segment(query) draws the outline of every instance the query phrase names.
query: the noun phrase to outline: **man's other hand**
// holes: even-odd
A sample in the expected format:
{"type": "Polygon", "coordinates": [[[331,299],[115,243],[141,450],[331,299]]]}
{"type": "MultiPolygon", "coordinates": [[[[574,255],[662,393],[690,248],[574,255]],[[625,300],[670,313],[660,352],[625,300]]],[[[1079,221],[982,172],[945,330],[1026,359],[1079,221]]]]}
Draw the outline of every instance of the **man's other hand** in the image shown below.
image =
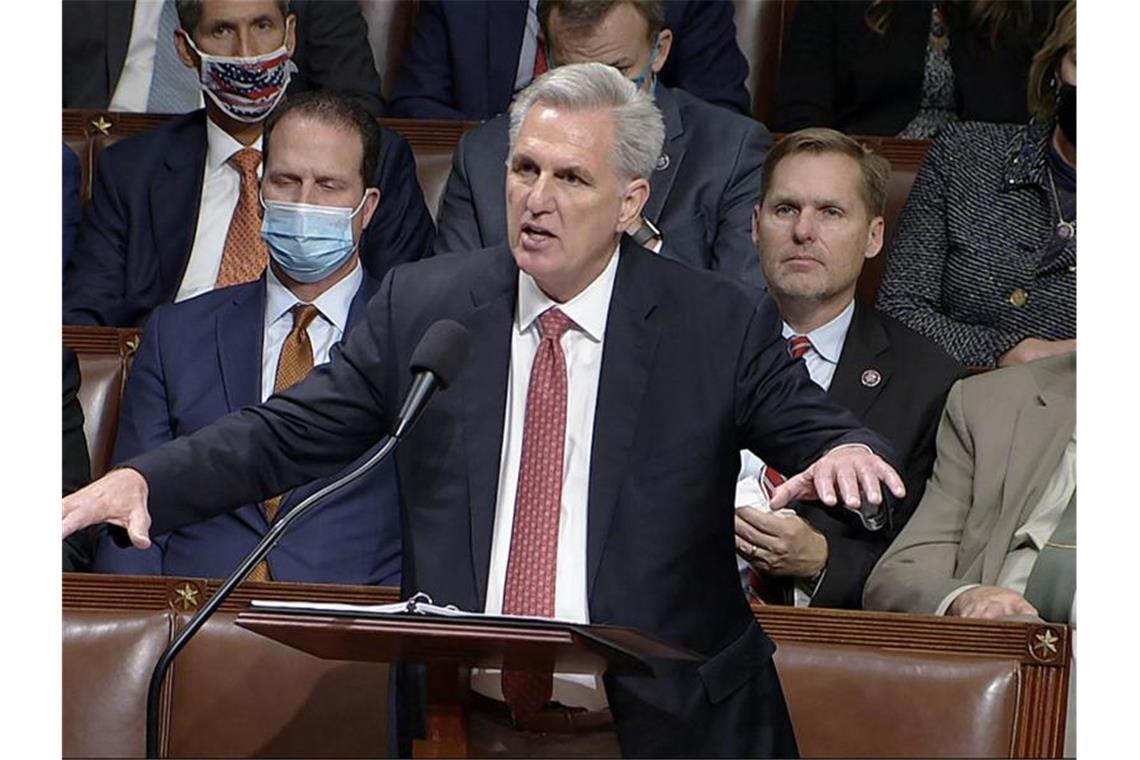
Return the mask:
{"type": "Polygon", "coordinates": [[[111,471],[98,480],[64,498],[62,503],[63,513],[63,537],[92,525],[105,522],[125,528],[133,545],[141,550],[150,547],[149,530],[151,522],[147,507],[148,486],[142,475],[134,469],[124,468],[111,471]]]}
{"type": "Polygon", "coordinates": [[[905,485],[897,472],[880,457],[862,445],[843,445],[829,451],[807,469],[786,481],[775,490],[770,503],[772,510],[780,509],[795,501],[818,500],[829,506],[835,506],[842,500],[844,507],[858,512],[864,499],[871,504],[877,505],[884,502],[880,483],[885,483],[892,494],[901,499],[906,495],[905,485]]]}
{"type": "Polygon", "coordinates": [[[954,599],[947,611],[948,615],[970,618],[989,619],[996,619],[1014,615],[1038,615],[1038,610],[1020,594],[1008,589],[994,586],[978,586],[964,592],[954,599]]]}
{"type": "Polygon", "coordinates": [[[998,359],[998,367],[1004,367],[1013,366],[1041,359],[1058,354],[1071,352],[1076,350],[1076,339],[1060,340],[1052,340],[1030,337],[1022,340],[998,359]]]}
{"type": "Polygon", "coordinates": [[[736,535],[738,552],[759,570],[773,575],[811,578],[819,574],[825,567],[828,556],[828,545],[825,537],[799,516],[789,512],[777,514],[750,507],[743,507],[736,510],[736,535]]]}

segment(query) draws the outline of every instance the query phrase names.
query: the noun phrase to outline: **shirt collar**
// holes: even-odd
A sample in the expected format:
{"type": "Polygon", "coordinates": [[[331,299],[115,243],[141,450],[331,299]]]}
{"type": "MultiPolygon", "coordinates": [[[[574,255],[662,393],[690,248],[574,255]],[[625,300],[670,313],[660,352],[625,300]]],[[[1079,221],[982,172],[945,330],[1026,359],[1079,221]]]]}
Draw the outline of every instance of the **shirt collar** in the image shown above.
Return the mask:
{"type": "MultiPolygon", "coordinates": [[[[246,147],[219,126],[207,115],[207,143],[206,166],[208,172],[215,172],[221,167],[237,152],[246,147]]],[[[259,135],[249,147],[261,151],[263,138],[259,135]]]]}
{"type": "Polygon", "coordinates": [[[592,341],[601,342],[604,332],[620,254],[620,245],[615,247],[614,254],[600,275],[575,297],[565,303],[559,304],[548,297],[528,273],[519,270],[519,295],[516,313],[516,328],[521,333],[526,332],[537,318],[550,308],[556,306],[592,341]]]}
{"type": "MultiPolygon", "coordinates": [[[[829,322],[812,331],[807,334],[814,350],[820,357],[832,364],[837,364],[843,348],[847,332],[852,320],[854,311],[854,300],[852,300],[843,311],[829,322]]],[[[797,334],[790,325],[785,322],[781,333],[785,339],[797,334]]]]}
{"type": "MultiPolygon", "coordinates": [[[[353,299],[363,280],[363,270],[358,260],[352,272],[322,294],[312,302],[318,309],[321,315],[335,326],[342,334],[346,333],[348,315],[353,299]]],[[[266,325],[270,325],[288,314],[292,307],[300,301],[277,277],[270,266],[266,268],[267,289],[266,312],[266,325]]]]}

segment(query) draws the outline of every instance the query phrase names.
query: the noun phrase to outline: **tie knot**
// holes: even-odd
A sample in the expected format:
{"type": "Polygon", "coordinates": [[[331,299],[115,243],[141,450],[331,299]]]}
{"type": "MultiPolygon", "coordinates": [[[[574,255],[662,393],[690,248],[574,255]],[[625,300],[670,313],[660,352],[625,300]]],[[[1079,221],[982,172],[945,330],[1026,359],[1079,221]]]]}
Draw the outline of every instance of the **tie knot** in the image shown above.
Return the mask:
{"type": "Polygon", "coordinates": [[[290,310],[293,316],[293,331],[305,331],[313,320],[319,313],[319,309],[313,304],[296,303],[290,310]]]}
{"type": "Polygon", "coordinates": [[[793,359],[800,359],[813,347],[811,341],[807,336],[799,335],[795,335],[788,339],[787,344],[789,353],[793,359]]]}
{"type": "Polygon", "coordinates": [[[243,148],[231,156],[229,161],[239,172],[242,176],[243,181],[251,179],[255,182],[257,179],[256,172],[261,163],[262,155],[260,151],[252,148],[243,148]]]}
{"type": "Polygon", "coordinates": [[[540,328],[543,339],[550,338],[556,342],[560,340],[563,334],[575,323],[556,307],[552,307],[539,317],[540,328]]]}

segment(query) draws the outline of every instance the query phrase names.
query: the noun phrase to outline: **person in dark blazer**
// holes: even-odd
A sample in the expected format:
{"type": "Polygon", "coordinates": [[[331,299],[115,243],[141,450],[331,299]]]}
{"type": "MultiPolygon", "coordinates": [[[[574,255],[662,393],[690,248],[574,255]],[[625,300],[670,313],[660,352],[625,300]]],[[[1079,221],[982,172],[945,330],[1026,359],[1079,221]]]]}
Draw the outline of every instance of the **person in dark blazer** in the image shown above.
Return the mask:
{"type": "Polygon", "coordinates": [[[841,133],[827,128],[808,128],[783,137],[773,148],[766,163],[762,198],[754,219],[754,232],[768,286],[784,320],[783,333],[792,346],[806,337],[801,354],[812,378],[837,403],[853,412],[866,426],[887,438],[901,458],[908,493],[895,513],[891,531],[870,532],[851,516],[810,503],[796,505],[794,515],[769,513],[763,482],[776,480],[763,463],[746,453],[737,491],[738,534],[744,544],[762,547],[758,557],[747,557],[758,576],[748,584],[764,602],[859,609],[865,580],[891,538],[906,522],[922,494],[933,465],[935,435],[944,400],[952,384],[967,373],[965,368],[933,343],[854,297],[864,261],[879,254],[883,243],[883,219],[890,168],[885,159],[841,133]]]}
{"type": "MultiPolygon", "coordinates": [[[[367,27],[357,0],[290,0],[287,11],[297,19],[298,37],[293,59],[298,68],[289,85],[289,95],[319,88],[337,90],[355,99],[374,116],[383,116],[381,83],[367,38],[367,27]]],[[[63,108],[109,109],[128,55],[132,36],[132,24],[136,4],[134,0],[64,0],[62,12],[63,26],[63,108]]],[[[170,45],[170,39],[156,39],[156,45],[170,45]]]]}
{"type": "Polygon", "coordinates": [[[558,570],[558,585],[580,583],[577,619],[634,627],[700,654],[704,661],[656,665],[654,678],[605,677],[603,694],[615,723],[619,751],[626,756],[794,756],[797,748],[771,656],[775,647],[757,624],[739,588],[733,551],[732,496],[741,444],[753,449],[793,476],[783,487],[782,499],[820,498],[842,509],[883,498],[882,483],[901,498],[902,480],[873,450],[892,458],[889,445],[828,399],[786,351],[775,306],[732,280],[654,256],[621,234],[647,200],[649,176],[664,139],[664,124],[652,101],[609,66],[591,63],[560,67],[539,78],[514,104],[521,126],[511,154],[516,167],[506,182],[512,212],[509,244],[470,254],[436,257],[393,269],[370,304],[367,322],[354,330],[332,361],[284,394],[133,460],[63,504],[64,533],[97,519],[125,527],[135,545],[148,545],[147,533],[171,530],[336,469],[390,430],[411,380],[407,363],[426,330],[439,319],[457,320],[470,332],[470,358],[404,439],[396,458],[405,510],[403,588],[467,610],[496,610],[495,591],[504,577],[502,521],[529,507],[524,496],[512,511],[501,488],[514,489],[525,466],[502,452],[519,452],[529,376],[534,372],[536,344],[564,353],[570,402],[596,390],[596,404],[585,404],[597,424],[566,412],[563,428],[594,431],[585,450],[574,443],[562,468],[571,482],[551,497],[590,517],[557,555],[577,557],[573,569],[558,570]],[[558,342],[539,333],[560,323],[570,330],[558,342]],[[201,488],[183,487],[189,472],[201,488]]]}
{"type": "MultiPolygon", "coordinates": [[[[270,245],[270,263],[265,275],[256,281],[215,290],[184,302],[159,306],[148,321],[124,391],[115,455],[116,464],[198,430],[232,412],[257,404],[289,384],[290,340],[296,330],[298,305],[309,304],[317,310],[302,330],[310,365],[324,364],[339,339],[361,320],[380,283],[364,274],[353,245],[373,220],[379,190],[367,186],[364,156],[378,129],[371,116],[339,95],[312,93],[293,98],[275,114],[267,131],[267,160],[261,192],[267,204],[264,233],[270,245]],[[307,204],[324,217],[331,208],[361,207],[338,257],[322,258],[326,239],[283,236],[294,225],[277,225],[279,210],[278,201],[307,204]]],[[[394,466],[389,460],[340,491],[325,506],[283,537],[258,576],[279,581],[399,584],[400,558],[399,498],[394,466]]],[[[147,551],[117,547],[105,531],[100,538],[94,569],[99,572],[227,577],[277,520],[334,478],[328,477],[284,493],[277,505],[249,503],[232,512],[159,536],[147,551]]]]}
{"type": "Polygon", "coordinates": [[[1071,2],[1059,14],[1054,28],[1033,61],[1029,94],[1035,117],[1026,125],[967,123],[948,126],[931,145],[918,172],[899,219],[878,296],[878,308],[931,339],[964,364],[975,367],[1008,366],[1076,350],[1077,227],[1076,146],[1076,8],[1071,2]]]}
{"type": "MultiPolygon", "coordinates": [[[[943,106],[949,119],[1021,124],[1028,119],[1024,96],[1031,57],[1049,29],[1060,4],[1052,2],[971,3],[814,1],[796,4],[790,35],[783,47],[774,130],[788,132],[811,126],[831,127],[849,134],[895,136],[903,132],[923,107],[943,106]],[[937,62],[929,74],[929,57],[941,48],[948,59],[945,70],[937,62]],[[939,15],[932,23],[932,10],[937,8],[939,15]]],[[[934,134],[920,131],[906,136],[929,138],[934,134]]]]}
{"type": "MultiPolygon", "coordinates": [[[[91,201],[64,279],[63,318],[65,324],[139,325],[157,305],[189,297],[212,288],[228,225],[240,196],[235,169],[228,163],[240,148],[259,148],[265,113],[256,122],[237,120],[210,97],[205,109],[176,117],[162,126],[113,144],[100,154],[91,201]]],[[[379,280],[392,265],[429,255],[434,228],[416,177],[414,159],[405,140],[392,130],[382,129],[374,182],[383,192],[379,213],[361,243],[361,258],[367,272],[379,280]]],[[[241,12],[241,4],[223,3],[202,6],[220,17],[241,12]]],[[[180,37],[182,52],[189,63],[196,60],[194,50],[180,37]]],[[[288,19],[278,17],[289,45],[288,19]]],[[[266,43],[270,50],[279,43],[276,37],[266,43]]],[[[269,51],[249,48],[249,54],[269,51]]],[[[205,18],[198,27],[214,21],[205,18]]],[[[267,4],[276,13],[276,2],[267,4]]]]}
{"type": "MultiPolygon", "coordinates": [[[[390,116],[414,118],[487,120],[505,112],[514,94],[529,82],[534,63],[527,65],[523,82],[518,79],[523,44],[528,44],[529,61],[535,57],[537,22],[528,16],[528,0],[457,2],[421,1],[414,25],[414,37],[404,57],[389,104],[390,116]]],[[[751,112],[751,100],[745,85],[749,71],[748,63],[736,42],[733,3],[717,0],[680,0],[664,3],[663,26],[676,36],[673,54],[659,73],[662,83],[682,89],[708,102],[748,116],[751,112]]]]}
{"type": "MultiPolygon", "coordinates": [[[[84,432],[84,414],[78,399],[78,393],[81,382],[81,373],[76,354],[66,345],[62,346],[62,492],[64,496],[74,492],[90,482],[90,460],[84,432]]],[[[77,572],[89,569],[95,549],[88,531],[80,531],[64,538],[62,549],[62,568],[64,572],[77,572]]]]}
{"type": "MultiPolygon", "coordinates": [[[[761,289],[763,281],[750,233],[750,213],[759,196],[761,168],[772,138],[763,124],[710,105],[684,91],[663,86],[652,74],[641,85],[652,93],[665,118],[666,140],[662,155],[650,179],[651,193],[643,215],[661,234],[652,244],[661,254],[698,268],[716,270],[761,289]]],[[[506,240],[506,208],[501,188],[505,178],[510,122],[504,114],[464,134],[454,155],[452,168],[440,206],[435,253],[466,251],[497,245],[506,240]]],[[[591,60],[586,52],[605,50],[628,62],[634,76],[649,63],[658,68],[672,55],[669,45],[654,45],[662,30],[647,26],[662,3],[640,3],[645,16],[630,3],[616,2],[612,6],[594,5],[580,10],[572,4],[543,6],[542,30],[555,63],[571,63],[591,60]],[[589,13],[580,19],[563,13],[589,13]]],[[[680,31],[671,38],[680,43],[680,31]]]]}
{"type": "Polygon", "coordinates": [[[73,248],[82,215],[82,202],[81,195],[82,173],[79,158],[65,143],[62,147],[62,260],[65,267],[73,248]]]}

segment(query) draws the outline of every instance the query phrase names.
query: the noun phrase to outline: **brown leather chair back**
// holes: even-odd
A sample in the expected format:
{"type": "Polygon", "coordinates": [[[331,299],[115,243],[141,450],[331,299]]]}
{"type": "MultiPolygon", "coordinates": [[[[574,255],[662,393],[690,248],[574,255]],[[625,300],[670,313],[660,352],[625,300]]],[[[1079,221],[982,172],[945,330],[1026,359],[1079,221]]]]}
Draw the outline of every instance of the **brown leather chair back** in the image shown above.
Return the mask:
{"type": "Polygon", "coordinates": [[[63,326],[63,342],[76,353],[81,373],[81,381],[78,398],[84,413],[84,430],[90,458],[92,480],[97,479],[110,468],[117,429],[121,399],[129,369],[141,337],[141,331],[136,328],[114,328],[79,326],[63,326]]]}
{"type": "Polygon", "coordinates": [[[945,653],[881,652],[872,657],[853,657],[848,645],[785,642],[780,645],[775,657],[803,757],[913,757],[917,751],[926,757],[1011,757],[1018,691],[1020,684],[1018,662],[1008,659],[991,659],[945,653]]]}

